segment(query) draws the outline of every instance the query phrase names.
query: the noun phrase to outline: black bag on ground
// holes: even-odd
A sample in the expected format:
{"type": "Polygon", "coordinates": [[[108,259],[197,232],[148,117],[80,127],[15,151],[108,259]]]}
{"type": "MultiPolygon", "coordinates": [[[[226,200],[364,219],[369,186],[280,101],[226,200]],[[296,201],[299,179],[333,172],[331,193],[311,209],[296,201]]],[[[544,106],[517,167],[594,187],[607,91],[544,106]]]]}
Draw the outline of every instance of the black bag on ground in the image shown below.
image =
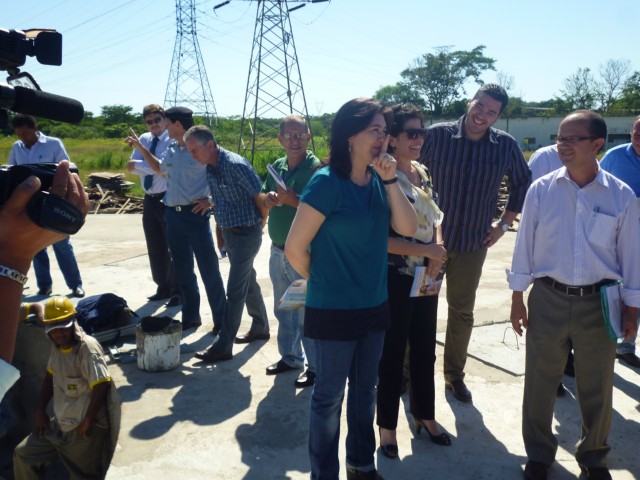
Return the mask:
{"type": "Polygon", "coordinates": [[[79,301],[76,307],[76,319],[85,332],[91,335],[97,332],[126,326],[131,324],[132,316],[134,315],[123,298],[111,293],[105,293],[88,297],[79,301]]]}

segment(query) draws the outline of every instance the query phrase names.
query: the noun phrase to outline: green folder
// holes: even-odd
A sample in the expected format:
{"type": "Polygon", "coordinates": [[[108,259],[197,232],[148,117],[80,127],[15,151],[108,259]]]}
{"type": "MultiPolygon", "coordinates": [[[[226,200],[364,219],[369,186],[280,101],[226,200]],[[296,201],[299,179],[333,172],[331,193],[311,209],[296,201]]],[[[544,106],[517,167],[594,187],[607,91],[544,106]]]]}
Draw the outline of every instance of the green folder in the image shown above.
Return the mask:
{"type": "Polygon", "coordinates": [[[622,288],[622,281],[616,281],[614,283],[601,287],[600,291],[602,311],[606,328],[609,336],[614,341],[623,337],[622,330],[622,322],[621,318],[622,300],[621,292],[622,288]]]}

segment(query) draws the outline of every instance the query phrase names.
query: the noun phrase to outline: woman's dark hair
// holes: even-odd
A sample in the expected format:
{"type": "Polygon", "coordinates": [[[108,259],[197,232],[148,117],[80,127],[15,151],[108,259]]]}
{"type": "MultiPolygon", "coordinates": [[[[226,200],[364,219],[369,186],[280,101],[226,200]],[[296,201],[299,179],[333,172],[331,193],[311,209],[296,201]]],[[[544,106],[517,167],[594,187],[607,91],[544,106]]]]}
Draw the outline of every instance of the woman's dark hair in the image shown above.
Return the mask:
{"type": "Polygon", "coordinates": [[[352,168],[349,147],[349,138],[366,129],[371,123],[376,115],[381,112],[382,108],[381,104],[375,100],[366,98],[356,98],[344,104],[337,112],[331,127],[330,138],[330,159],[329,164],[332,169],[345,178],[350,178],[352,168]]]}
{"type": "MultiPolygon", "coordinates": [[[[387,127],[387,133],[394,137],[398,137],[404,129],[406,122],[412,119],[419,119],[422,128],[424,125],[424,116],[420,109],[410,104],[396,104],[385,107],[382,113],[384,115],[387,127]]],[[[393,153],[394,149],[391,145],[388,145],[387,153],[393,153]]]]}

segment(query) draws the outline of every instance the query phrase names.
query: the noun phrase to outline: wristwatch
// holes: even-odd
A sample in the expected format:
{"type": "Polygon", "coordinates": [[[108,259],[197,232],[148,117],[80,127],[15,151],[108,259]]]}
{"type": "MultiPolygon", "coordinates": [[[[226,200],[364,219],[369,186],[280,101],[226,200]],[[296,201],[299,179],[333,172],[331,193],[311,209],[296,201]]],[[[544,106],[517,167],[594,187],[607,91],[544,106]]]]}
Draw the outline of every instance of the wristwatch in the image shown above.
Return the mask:
{"type": "Polygon", "coordinates": [[[509,224],[504,221],[505,220],[500,219],[498,222],[498,225],[502,230],[505,233],[509,230],[510,226],[509,224]]]}

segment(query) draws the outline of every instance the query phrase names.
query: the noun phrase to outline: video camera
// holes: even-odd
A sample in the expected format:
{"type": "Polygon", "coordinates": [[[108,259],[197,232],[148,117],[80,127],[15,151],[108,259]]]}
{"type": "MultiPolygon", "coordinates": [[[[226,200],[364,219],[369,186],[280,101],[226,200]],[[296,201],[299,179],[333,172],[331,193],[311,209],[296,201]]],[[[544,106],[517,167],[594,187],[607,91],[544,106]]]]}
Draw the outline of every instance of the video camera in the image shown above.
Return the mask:
{"type": "Polygon", "coordinates": [[[79,123],[84,115],[84,109],[81,103],[75,100],[41,91],[40,87],[30,74],[20,71],[19,67],[25,64],[27,56],[35,56],[39,63],[47,65],[62,65],[62,35],[54,30],[35,29],[23,31],[19,30],[7,30],[0,27],[0,70],[5,70],[10,74],[7,78],[8,84],[0,83],[0,118],[6,122],[8,116],[5,109],[20,113],[71,123],[79,123]]]}
{"type": "MultiPolygon", "coordinates": [[[[49,193],[57,167],[56,163],[42,163],[38,164],[27,164],[8,166],[0,165],[0,208],[7,201],[17,186],[31,176],[37,176],[41,182],[40,191],[32,196],[27,206],[27,214],[32,221],[41,227],[70,235],[78,232],[84,223],[84,216],[81,211],[61,197],[49,193]]],[[[72,164],[70,171],[75,173],[79,170],[72,164]]]]}

